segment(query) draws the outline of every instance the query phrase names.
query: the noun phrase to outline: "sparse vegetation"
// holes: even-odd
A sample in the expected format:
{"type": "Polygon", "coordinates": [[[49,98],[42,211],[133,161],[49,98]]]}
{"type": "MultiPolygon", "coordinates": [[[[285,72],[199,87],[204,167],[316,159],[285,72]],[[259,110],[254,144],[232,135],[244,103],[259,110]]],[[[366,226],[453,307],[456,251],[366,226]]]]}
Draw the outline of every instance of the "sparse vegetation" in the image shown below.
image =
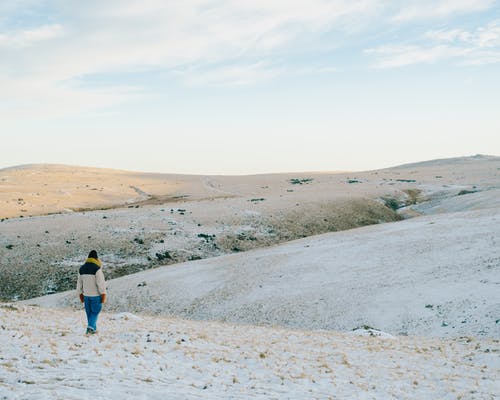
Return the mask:
{"type": "Polygon", "coordinates": [[[406,204],[395,198],[393,198],[383,197],[382,200],[383,201],[385,206],[394,211],[395,211],[404,206],[406,204]]]}
{"type": "Polygon", "coordinates": [[[196,236],[203,239],[207,242],[213,241],[214,240],[216,236],[215,234],[213,235],[201,233],[196,236]]]}
{"type": "Polygon", "coordinates": [[[158,260],[158,261],[171,260],[172,258],[169,251],[166,251],[162,252],[157,252],[155,255],[158,260]]]}
{"type": "Polygon", "coordinates": [[[290,183],[295,185],[299,185],[311,183],[313,180],[313,178],[307,178],[303,179],[297,178],[293,178],[289,180],[290,183]]]}
{"type": "Polygon", "coordinates": [[[402,191],[407,195],[406,199],[404,199],[393,197],[382,197],[381,199],[385,206],[395,211],[403,207],[416,204],[421,201],[420,196],[422,190],[416,189],[406,189],[402,191]]]}
{"type": "Polygon", "coordinates": [[[478,191],[474,190],[461,190],[458,194],[459,196],[469,194],[475,193],[478,191]]]}
{"type": "Polygon", "coordinates": [[[351,330],[354,331],[361,329],[366,330],[376,330],[376,329],[370,326],[365,324],[366,325],[362,325],[354,328],[351,330]]]}
{"type": "MultiPolygon", "coordinates": [[[[0,253],[3,261],[0,267],[0,299],[6,301],[30,298],[54,292],[75,289],[78,265],[85,260],[88,245],[99,237],[98,252],[103,256],[105,276],[108,280],[158,266],[205,258],[268,246],[303,237],[400,219],[397,213],[377,202],[366,199],[318,203],[302,203],[291,209],[269,216],[256,215],[246,217],[216,234],[212,234],[201,232],[187,236],[181,248],[157,248],[171,242],[167,236],[175,237],[179,234],[185,235],[181,227],[174,229],[178,225],[167,223],[171,230],[153,232],[132,230],[117,234],[113,231],[108,235],[79,235],[63,238],[55,231],[48,235],[49,229],[40,231],[46,238],[50,238],[50,244],[37,247],[33,244],[28,250],[23,244],[5,243],[0,253]],[[106,254],[110,254],[112,259],[121,260],[115,263],[106,261],[106,254]]],[[[178,209],[179,214],[186,209],[178,209]]]]}
{"type": "Polygon", "coordinates": [[[275,217],[268,217],[261,221],[248,221],[252,226],[252,230],[238,233],[229,233],[218,239],[218,244],[221,250],[235,252],[248,250],[259,247],[267,246],[287,241],[328,232],[338,231],[382,222],[395,221],[401,219],[395,212],[374,201],[366,199],[359,199],[341,202],[315,203],[302,207],[297,210],[292,210],[275,217]]]}
{"type": "Polygon", "coordinates": [[[406,201],[406,206],[416,204],[419,202],[419,195],[421,194],[421,190],[417,189],[406,189],[402,191],[407,194],[408,197],[406,201]]]}

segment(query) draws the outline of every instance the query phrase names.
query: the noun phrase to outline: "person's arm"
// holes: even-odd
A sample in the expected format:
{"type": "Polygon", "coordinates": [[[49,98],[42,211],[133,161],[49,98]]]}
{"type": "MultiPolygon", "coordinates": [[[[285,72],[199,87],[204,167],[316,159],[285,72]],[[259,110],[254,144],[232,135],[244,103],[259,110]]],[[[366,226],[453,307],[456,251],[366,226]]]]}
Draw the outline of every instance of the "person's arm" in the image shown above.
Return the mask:
{"type": "Polygon", "coordinates": [[[83,304],[84,300],[83,289],[83,283],[80,273],[78,276],[77,282],[77,286],[76,291],[77,289],[77,293],[79,296],[80,300],[83,304]]]}
{"type": "Polygon", "coordinates": [[[96,281],[97,287],[101,297],[101,303],[105,303],[106,301],[106,284],[104,276],[102,269],[99,269],[96,273],[96,281]]]}

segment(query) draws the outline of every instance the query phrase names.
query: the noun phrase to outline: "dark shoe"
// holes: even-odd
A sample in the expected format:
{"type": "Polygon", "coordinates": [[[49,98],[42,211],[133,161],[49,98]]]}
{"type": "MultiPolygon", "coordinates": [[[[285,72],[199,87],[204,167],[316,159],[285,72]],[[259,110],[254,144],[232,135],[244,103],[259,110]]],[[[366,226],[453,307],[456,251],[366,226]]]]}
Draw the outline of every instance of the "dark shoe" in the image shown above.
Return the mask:
{"type": "Polygon", "coordinates": [[[96,330],[92,329],[94,328],[88,327],[87,326],[86,334],[95,334],[96,332],[96,330]]]}

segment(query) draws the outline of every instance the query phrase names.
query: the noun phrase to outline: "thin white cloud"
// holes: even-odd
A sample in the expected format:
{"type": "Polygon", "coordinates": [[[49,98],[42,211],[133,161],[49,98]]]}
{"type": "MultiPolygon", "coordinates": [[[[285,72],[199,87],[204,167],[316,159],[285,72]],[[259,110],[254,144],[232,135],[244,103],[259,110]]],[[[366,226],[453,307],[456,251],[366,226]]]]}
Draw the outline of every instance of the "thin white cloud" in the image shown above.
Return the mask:
{"type": "MultiPolygon", "coordinates": [[[[376,0],[257,0],[251,1],[229,0],[144,0],[139,2],[134,0],[91,0],[69,3],[63,0],[48,1],[57,12],[53,17],[58,23],[0,32],[0,79],[4,90],[0,94],[0,103],[13,105],[9,92],[15,93],[15,104],[36,109],[36,104],[51,104],[53,110],[87,110],[93,105],[100,107],[137,95],[136,90],[119,85],[114,91],[110,82],[106,90],[66,86],[68,82],[79,81],[96,74],[111,76],[116,73],[154,70],[165,71],[188,85],[209,86],[246,85],[269,80],[283,74],[299,74],[331,72],[336,66],[315,60],[310,63],[300,62],[286,65],[287,58],[300,58],[313,47],[330,50],[338,46],[330,38],[345,43],[351,35],[362,32],[371,17],[376,16],[385,25],[394,14],[396,21],[485,10],[493,4],[493,0],[418,1],[394,3],[376,0]],[[36,90],[40,83],[44,90],[36,90]],[[329,41],[323,38],[329,32],[329,41]],[[92,89],[96,98],[91,97],[92,89]]],[[[434,31],[436,44],[424,45],[417,43],[405,47],[393,48],[383,46],[366,51],[378,58],[377,65],[384,68],[421,63],[430,63],[449,58],[462,58],[463,62],[495,62],[498,32],[491,28],[471,33],[472,38],[466,38],[467,32],[434,31]],[[471,58],[466,54],[471,52],[468,47],[484,47],[481,57],[471,58]],[[456,40],[467,43],[465,39],[472,40],[473,44],[456,46],[456,40]]],[[[4,15],[28,8],[36,0],[21,0],[22,7],[0,6],[4,15]]]]}
{"type": "Polygon", "coordinates": [[[123,101],[125,96],[139,98],[142,94],[135,89],[130,87],[99,88],[87,89],[77,88],[67,85],[55,85],[51,82],[46,82],[36,78],[16,80],[0,75],[0,86],[2,90],[0,113],[0,121],[22,119],[28,116],[46,119],[54,118],[63,115],[68,115],[100,109],[118,104],[123,101]]]}
{"type": "Polygon", "coordinates": [[[451,30],[432,30],[425,33],[424,36],[426,38],[434,41],[447,42],[451,43],[457,41],[461,41],[465,42],[470,40],[471,35],[470,33],[460,29],[453,29],[451,30]]]}
{"type": "Polygon", "coordinates": [[[452,43],[473,46],[477,48],[491,48],[500,47],[500,21],[496,21],[488,24],[487,26],[478,28],[474,31],[469,31],[457,29],[445,30],[432,30],[425,33],[424,37],[435,41],[452,43]]]}
{"type": "Polygon", "coordinates": [[[366,50],[366,53],[378,55],[380,60],[376,62],[374,66],[377,68],[392,68],[424,63],[429,64],[434,63],[447,58],[463,56],[468,52],[463,49],[457,49],[446,46],[440,45],[438,46],[425,47],[415,46],[384,46],[373,49],[366,50]]]}
{"type": "Polygon", "coordinates": [[[392,68],[424,63],[433,63],[444,60],[452,60],[461,65],[482,65],[500,62],[500,21],[494,21],[483,27],[479,27],[474,31],[468,31],[459,29],[441,30],[432,30],[425,33],[422,37],[428,42],[424,44],[404,45],[385,45],[365,50],[365,53],[375,55],[378,59],[373,66],[377,68],[392,68]]]}
{"type": "Polygon", "coordinates": [[[190,70],[177,73],[185,83],[190,86],[209,86],[213,87],[234,86],[244,86],[253,84],[259,82],[264,82],[273,78],[283,72],[278,68],[270,66],[264,62],[257,62],[252,64],[242,65],[230,65],[209,69],[203,69],[197,72],[190,70]]]}
{"type": "Polygon", "coordinates": [[[468,41],[474,44],[480,48],[489,48],[500,47],[500,21],[496,21],[483,28],[478,29],[475,33],[471,34],[471,37],[468,41]]]}
{"type": "Polygon", "coordinates": [[[204,87],[202,86],[214,87],[245,86],[269,81],[278,76],[286,74],[290,76],[328,74],[338,72],[337,68],[326,66],[318,66],[298,67],[292,68],[284,66],[274,65],[265,61],[258,61],[258,62],[247,64],[233,64],[208,68],[198,68],[194,67],[183,70],[177,70],[172,72],[188,86],[204,87]]]}
{"type": "MultiPolygon", "coordinates": [[[[64,93],[70,96],[69,91],[60,91],[61,83],[95,74],[110,74],[154,69],[167,71],[182,70],[182,74],[175,75],[190,85],[242,85],[270,79],[289,70],[276,67],[275,58],[307,51],[307,44],[319,35],[334,28],[341,31],[358,18],[365,18],[380,8],[377,0],[281,0],[271,1],[257,0],[250,2],[235,0],[210,1],[206,0],[180,1],[146,0],[139,2],[130,0],[88,1],[70,4],[56,0],[60,23],[17,31],[5,32],[0,37],[0,77],[12,87],[22,87],[17,96],[20,105],[23,93],[27,103],[36,98],[43,99],[42,92],[26,90],[25,82],[43,82],[47,93],[53,93],[54,110],[58,99],[64,103],[64,93]],[[51,40],[63,36],[65,40],[51,40]]],[[[93,104],[106,104],[115,97],[103,94],[104,100],[93,104]]],[[[86,92],[75,104],[81,104],[89,97],[86,92]]],[[[80,89],[72,88],[71,97],[77,96],[80,89]]],[[[118,90],[121,96],[127,97],[128,90],[118,90]]],[[[61,104],[59,109],[68,110],[67,104],[61,104]]]]}
{"type": "Polygon", "coordinates": [[[459,14],[464,14],[486,10],[492,7],[497,2],[494,0],[441,0],[437,1],[433,0],[414,0],[404,2],[401,10],[394,15],[393,19],[394,21],[403,22],[420,19],[439,18],[447,17],[459,14]]]}
{"type": "Polygon", "coordinates": [[[51,25],[45,25],[37,27],[33,29],[24,30],[11,32],[7,34],[0,34],[0,47],[20,48],[32,46],[37,44],[40,42],[49,40],[63,36],[64,30],[60,24],[53,24],[51,25]]]}

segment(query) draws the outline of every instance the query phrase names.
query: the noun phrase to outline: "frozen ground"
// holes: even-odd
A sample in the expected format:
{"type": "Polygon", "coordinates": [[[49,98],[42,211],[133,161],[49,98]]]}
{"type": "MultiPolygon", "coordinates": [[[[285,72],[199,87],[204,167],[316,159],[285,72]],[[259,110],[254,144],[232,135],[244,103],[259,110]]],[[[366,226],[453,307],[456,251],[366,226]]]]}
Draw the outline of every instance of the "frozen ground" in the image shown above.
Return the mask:
{"type": "MultiPolygon", "coordinates": [[[[433,215],[306,238],[277,246],[203,260],[157,268],[109,281],[109,309],[118,312],[126,311],[179,316],[190,319],[221,320],[241,323],[278,325],[306,329],[351,330],[359,326],[368,325],[395,335],[416,335],[454,337],[466,335],[500,337],[500,208],[489,208],[484,210],[433,215]]],[[[53,307],[78,306],[74,291],[25,301],[25,303],[53,307]]]]}
{"type": "MultiPolygon", "coordinates": [[[[29,200],[44,194],[24,188],[24,198],[15,193],[33,167],[0,171],[0,205],[9,204],[9,212],[32,205],[34,211],[53,198],[53,207],[74,207],[82,191],[87,208],[97,207],[104,198],[112,209],[7,219],[0,223],[1,287],[17,289],[38,282],[44,294],[75,282],[77,268],[89,247],[96,247],[103,256],[104,268],[126,273],[195,256],[212,258],[165,266],[109,281],[109,302],[100,318],[98,336],[84,337],[84,313],[73,291],[12,304],[0,303],[0,400],[71,399],[489,399],[500,399],[500,255],[499,158],[480,156],[415,164],[385,170],[339,174],[268,175],[248,177],[177,177],[171,182],[163,175],[133,175],[134,185],[126,186],[130,176],[111,172],[100,187],[91,186],[103,171],[77,171],[76,181],[64,167],[45,199],[29,200]],[[266,248],[250,249],[316,233],[392,220],[394,211],[413,219],[309,237],[266,248]],[[147,257],[166,256],[166,251],[178,256],[176,260],[147,257]],[[67,182],[63,193],[57,192],[61,182],[67,182]]],[[[35,186],[48,176],[35,176],[35,186]]]]}
{"type": "Polygon", "coordinates": [[[340,173],[306,173],[245,176],[188,176],[161,174],[142,174],[119,171],[57,166],[38,165],[0,170],[0,299],[13,301],[71,289],[75,283],[75,270],[92,248],[97,249],[106,266],[105,273],[112,278],[159,266],[223,255],[264,247],[312,235],[397,220],[399,214],[412,217],[424,214],[498,207],[500,180],[500,157],[479,156],[426,162],[375,171],[340,173]],[[57,212],[51,215],[37,215],[46,212],[57,212]]]}
{"type": "Polygon", "coordinates": [[[84,311],[51,310],[5,304],[0,306],[0,399],[19,400],[50,399],[58,400],[91,399],[283,399],[496,399],[500,394],[500,346],[498,340],[469,338],[444,339],[413,337],[375,337],[350,333],[344,334],[320,331],[308,331],[148,317],[129,314],[101,314],[98,334],[90,337],[83,336],[84,311]]]}

